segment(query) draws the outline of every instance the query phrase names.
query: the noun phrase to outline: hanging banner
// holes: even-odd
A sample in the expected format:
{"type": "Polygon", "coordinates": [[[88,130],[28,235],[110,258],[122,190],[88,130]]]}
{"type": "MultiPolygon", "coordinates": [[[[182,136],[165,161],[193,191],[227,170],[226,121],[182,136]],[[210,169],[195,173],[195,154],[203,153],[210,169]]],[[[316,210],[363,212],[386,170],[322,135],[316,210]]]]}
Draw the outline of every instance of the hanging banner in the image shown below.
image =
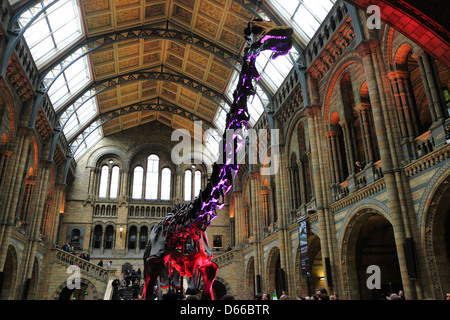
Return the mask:
{"type": "Polygon", "coordinates": [[[299,237],[300,257],[301,263],[302,277],[307,277],[311,275],[311,271],[309,259],[308,244],[308,229],[307,231],[308,225],[306,219],[302,219],[304,220],[299,221],[299,237]]]}

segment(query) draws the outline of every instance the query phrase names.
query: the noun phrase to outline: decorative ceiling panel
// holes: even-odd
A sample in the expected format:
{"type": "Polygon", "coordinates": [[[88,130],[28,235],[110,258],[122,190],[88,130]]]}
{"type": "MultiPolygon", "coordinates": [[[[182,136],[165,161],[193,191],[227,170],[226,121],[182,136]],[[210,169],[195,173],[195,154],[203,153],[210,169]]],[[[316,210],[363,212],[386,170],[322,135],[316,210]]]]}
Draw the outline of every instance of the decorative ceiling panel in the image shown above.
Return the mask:
{"type": "MultiPolygon", "coordinates": [[[[233,0],[171,0],[167,1],[143,0],[82,0],[86,29],[89,38],[105,34],[143,26],[155,28],[167,28],[194,34],[198,38],[202,38],[238,56],[244,44],[242,33],[252,15],[248,11],[233,0]]],[[[230,80],[233,68],[218,56],[202,48],[194,42],[184,41],[170,35],[165,37],[148,37],[114,42],[91,54],[92,68],[95,80],[98,81],[137,71],[161,71],[183,75],[223,95],[230,80]]],[[[212,123],[219,106],[196,90],[179,83],[165,81],[144,79],[119,84],[98,95],[97,99],[101,113],[110,111],[158,97],[212,123]]],[[[107,135],[145,123],[156,120],[175,128],[185,128],[192,131],[191,120],[165,112],[151,111],[142,111],[121,116],[103,125],[105,135],[107,135]]]]}

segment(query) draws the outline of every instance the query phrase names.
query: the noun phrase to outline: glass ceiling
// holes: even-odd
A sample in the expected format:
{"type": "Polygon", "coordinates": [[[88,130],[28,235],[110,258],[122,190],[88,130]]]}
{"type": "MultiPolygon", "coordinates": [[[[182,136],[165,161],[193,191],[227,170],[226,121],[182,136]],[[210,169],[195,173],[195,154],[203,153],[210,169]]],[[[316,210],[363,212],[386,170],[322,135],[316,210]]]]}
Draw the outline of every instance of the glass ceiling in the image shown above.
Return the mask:
{"type": "MultiPolygon", "coordinates": [[[[61,0],[50,7],[47,11],[40,15],[26,31],[24,36],[36,64],[39,70],[46,62],[53,58],[63,50],[84,37],[81,27],[80,15],[75,0],[61,0]]],[[[18,22],[21,27],[27,24],[29,20],[36,14],[36,9],[39,10],[51,2],[50,0],[43,0],[22,14],[18,22]]]]}
{"type": "MultiPolygon", "coordinates": [[[[46,86],[51,85],[48,92],[49,98],[56,112],[62,112],[60,121],[67,140],[73,139],[72,151],[76,150],[75,155],[76,160],[103,137],[101,127],[95,122],[81,130],[99,114],[96,96],[89,98],[93,93],[86,92],[63,111],[60,110],[72,98],[81,92],[81,90],[93,82],[90,63],[86,55],[75,61],[74,58],[83,53],[79,50],[60,63],[44,76],[46,86]]],[[[60,0],[53,5],[40,15],[25,32],[24,37],[37,66],[40,71],[59,57],[72,45],[85,37],[82,27],[82,22],[77,0],[60,0]]],[[[295,32],[304,47],[314,35],[336,0],[267,0],[266,5],[275,9],[279,14],[283,22],[293,26],[295,32]]],[[[257,94],[248,101],[248,107],[250,115],[249,126],[254,126],[269,104],[269,99],[267,95],[273,96],[293,67],[292,59],[298,59],[299,53],[292,47],[290,54],[273,60],[271,52],[263,51],[257,59],[256,64],[261,76],[260,83],[264,84],[265,91],[257,84],[257,94]]],[[[41,0],[24,12],[18,20],[19,25],[22,29],[44,7],[50,4],[53,0],[41,0]]],[[[208,135],[205,145],[212,155],[219,155],[217,150],[221,135],[208,135]]],[[[219,107],[213,122],[222,133],[225,125],[225,111],[219,107]]],[[[225,91],[229,99],[233,100],[232,96],[238,79],[238,72],[234,71],[227,89],[225,91]]],[[[260,12],[262,18],[268,19],[264,13],[260,12]]]]}
{"type": "Polygon", "coordinates": [[[336,0],[269,0],[269,5],[276,9],[285,21],[294,28],[294,33],[296,33],[302,42],[303,46],[307,45],[333,6],[336,0]]]}
{"type": "MultiPolygon", "coordinates": [[[[61,0],[52,5],[37,18],[25,32],[24,36],[37,67],[41,70],[60,56],[72,45],[85,37],[81,27],[82,23],[81,18],[76,0],[61,0]]],[[[79,49],[52,68],[44,77],[44,85],[48,88],[48,96],[56,112],[60,111],[63,106],[72,98],[80,93],[82,89],[93,82],[93,77],[91,73],[88,57],[84,56],[76,60],[75,59],[84,53],[79,49]]],[[[74,159],[77,159],[102,138],[103,134],[101,128],[93,124],[81,133],[78,132],[99,114],[96,98],[87,100],[86,95],[91,96],[89,91],[65,109],[61,114],[60,121],[62,128],[67,140],[74,138],[77,133],[79,134],[72,145],[72,151],[76,150],[74,159]]],[[[22,29],[37,13],[50,4],[52,0],[41,0],[22,14],[18,21],[22,29]]]]}

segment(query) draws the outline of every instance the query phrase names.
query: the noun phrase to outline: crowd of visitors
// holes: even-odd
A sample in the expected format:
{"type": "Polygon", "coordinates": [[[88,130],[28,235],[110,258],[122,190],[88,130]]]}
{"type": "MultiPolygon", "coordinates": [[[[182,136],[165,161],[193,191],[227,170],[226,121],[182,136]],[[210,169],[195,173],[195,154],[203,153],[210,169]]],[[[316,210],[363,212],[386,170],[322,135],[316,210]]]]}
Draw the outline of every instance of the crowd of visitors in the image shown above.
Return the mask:
{"type": "Polygon", "coordinates": [[[129,269],[125,270],[122,276],[121,280],[118,276],[112,283],[113,287],[113,297],[121,300],[125,300],[125,291],[132,290],[132,296],[131,300],[136,300],[141,299],[139,294],[141,278],[142,278],[141,270],[140,267],[137,271],[133,269],[132,271],[128,270],[129,269]]]}
{"type": "MultiPolygon", "coordinates": [[[[294,299],[293,299],[286,295],[281,295],[278,300],[341,300],[336,293],[329,295],[325,287],[317,290],[315,294],[305,296],[299,295],[294,299]]],[[[381,294],[380,297],[381,300],[405,300],[404,293],[401,289],[398,293],[392,293],[389,295],[381,294]]],[[[255,300],[270,300],[274,299],[270,293],[263,293],[255,295],[255,300]]]]}

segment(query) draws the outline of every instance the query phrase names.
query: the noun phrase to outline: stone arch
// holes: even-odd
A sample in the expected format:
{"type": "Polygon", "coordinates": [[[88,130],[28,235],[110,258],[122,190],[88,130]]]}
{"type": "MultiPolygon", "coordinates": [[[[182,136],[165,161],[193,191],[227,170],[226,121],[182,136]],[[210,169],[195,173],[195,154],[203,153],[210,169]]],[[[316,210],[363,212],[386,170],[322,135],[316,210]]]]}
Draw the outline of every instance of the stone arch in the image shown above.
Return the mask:
{"type": "MultiPolygon", "coordinates": [[[[81,284],[85,284],[89,290],[91,294],[91,296],[90,294],[92,300],[98,300],[99,298],[99,294],[97,289],[93,283],[89,280],[83,277],[81,277],[80,282],[81,284]]],[[[59,300],[60,296],[64,289],[67,289],[67,285],[66,282],[62,282],[59,286],[55,291],[51,300],[59,300]]]]}
{"type": "Polygon", "coordinates": [[[89,167],[96,167],[97,163],[105,156],[111,155],[121,161],[123,168],[128,168],[128,163],[129,161],[127,152],[123,149],[119,147],[112,145],[107,145],[98,148],[92,152],[90,154],[88,158],[86,166],[89,167]]]}
{"type": "MultiPolygon", "coordinates": [[[[131,168],[133,162],[136,158],[142,152],[150,151],[150,149],[152,153],[157,154],[160,159],[162,158],[161,154],[164,154],[164,156],[170,158],[171,154],[171,152],[169,146],[161,143],[148,143],[144,144],[139,144],[132,147],[126,151],[128,155],[126,163],[124,163],[124,167],[131,168]]],[[[146,156],[150,155],[150,153],[146,156]]]]}
{"type": "Polygon", "coordinates": [[[363,210],[368,211],[372,210],[378,212],[392,224],[392,218],[390,208],[385,204],[380,201],[375,199],[366,198],[352,205],[348,210],[345,216],[344,216],[342,224],[344,227],[340,228],[338,233],[337,238],[338,243],[342,246],[343,237],[345,232],[347,231],[348,225],[350,225],[354,216],[358,211],[363,210]]]}
{"type": "MultiPolygon", "coordinates": [[[[313,293],[314,289],[318,288],[317,281],[311,277],[313,276],[303,277],[302,272],[302,263],[301,258],[300,243],[298,243],[297,248],[295,255],[295,281],[296,293],[304,296],[309,295],[313,293]]],[[[314,260],[321,250],[320,238],[317,231],[309,228],[308,237],[308,252],[309,264],[311,267],[314,260]]]]}
{"type": "Polygon", "coordinates": [[[33,265],[32,275],[29,288],[28,294],[26,299],[29,300],[34,300],[36,299],[39,288],[40,274],[40,265],[37,257],[35,257],[33,265]]]}
{"type": "Polygon", "coordinates": [[[279,276],[280,264],[280,250],[278,246],[273,246],[269,252],[267,256],[266,268],[265,277],[265,287],[264,291],[271,294],[276,291],[277,296],[280,297],[282,293],[280,280],[279,276]]]}
{"type": "Polygon", "coordinates": [[[250,257],[247,263],[245,276],[246,286],[247,292],[245,293],[248,299],[254,299],[254,295],[257,293],[257,289],[255,279],[255,265],[254,256],[250,257]]]}
{"type": "Polygon", "coordinates": [[[300,112],[295,112],[295,113],[291,115],[291,119],[289,123],[289,126],[286,131],[285,141],[286,141],[285,145],[289,147],[285,148],[287,154],[291,154],[292,152],[296,152],[298,149],[297,142],[295,138],[299,136],[297,135],[298,131],[298,127],[302,122],[306,131],[307,129],[307,120],[304,116],[304,113],[300,112]]]}
{"type": "Polygon", "coordinates": [[[430,184],[434,187],[427,189],[422,198],[422,202],[418,209],[426,210],[419,212],[421,225],[421,238],[425,251],[427,264],[429,269],[431,279],[432,293],[435,299],[441,300],[444,294],[450,290],[450,273],[448,267],[450,256],[450,248],[448,245],[450,232],[449,228],[450,222],[450,173],[447,168],[445,173],[438,170],[434,175],[430,184]],[[436,177],[440,178],[437,181],[433,179],[436,177]],[[421,205],[425,202],[426,206],[421,205]]]}
{"type": "Polygon", "coordinates": [[[430,127],[433,121],[433,117],[427,97],[425,86],[422,79],[420,67],[420,58],[414,56],[421,51],[412,43],[405,41],[398,46],[394,52],[394,57],[393,66],[398,78],[403,79],[402,83],[405,88],[404,90],[409,102],[412,119],[416,126],[413,133],[415,135],[420,135],[429,130],[430,127]]]}
{"type": "Polygon", "coordinates": [[[325,85],[325,94],[322,103],[323,106],[322,111],[322,119],[329,119],[329,114],[332,95],[334,88],[340,79],[343,73],[347,67],[353,64],[358,64],[363,67],[361,58],[356,52],[349,54],[343,59],[338,63],[331,67],[328,77],[328,79],[325,85]]]}
{"type": "Polygon", "coordinates": [[[388,25],[384,24],[383,23],[382,31],[380,39],[381,39],[381,49],[383,53],[383,58],[387,66],[392,69],[392,49],[395,30],[395,29],[388,25]]]}
{"type": "Polygon", "coordinates": [[[1,294],[0,297],[1,300],[5,300],[14,299],[16,293],[15,291],[18,286],[17,285],[18,267],[19,269],[18,260],[18,255],[17,248],[11,244],[7,250],[6,259],[3,272],[4,276],[1,294]]]}
{"type": "MultiPolygon", "coordinates": [[[[382,282],[382,290],[371,290],[369,294],[362,279],[362,275],[364,267],[367,261],[362,259],[363,255],[360,242],[366,236],[365,232],[369,229],[368,235],[375,233],[369,227],[375,226],[375,230],[384,232],[382,237],[376,238],[384,243],[383,254],[379,252],[374,252],[378,257],[378,261],[384,261],[381,268],[383,275],[382,281],[386,283],[387,279],[394,279],[393,284],[388,290],[392,292],[397,291],[397,287],[402,285],[401,282],[400,269],[398,265],[398,259],[391,219],[387,215],[377,208],[365,205],[361,208],[352,210],[351,211],[345,225],[340,229],[345,229],[340,240],[340,257],[342,274],[343,294],[344,299],[350,299],[354,300],[361,299],[374,299],[376,294],[387,290],[382,282]],[[389,275],[386,274],[386,269],[383,264],[392,264],[389,268],[389,275]],[[389,248],[393,248],[393,252],[389,251],[389,248]]],[[[383,292],[388,295],[391,292],[383,292]]]]}
{"type": "Polygon", "coordinates": [[[216,277],[213,285],[214,297],[215,300],[220,300],[223,296],[225,294],[231,294],[231,287],[226,280],[220,277],[216,277]],[[219,288],[215,287],[216,283],[220,285],[222,288],[222,290],[219,290],[219,288]],[[218,295],[219,292],[223,290],[224,288],[225,292],[218,295]]]}
{"type": "Polygon", "coordinates": [[[445,161],[437,170],[429,180],[427,185],[425,189],[422,194],[417,212],[417,220],[422,237],[424,238],[426,230],[426,219],[430,218],[426,216],[429,214],[431,204],[434,203],[429,199],[435,194],[437,190],[442,184],[445,181],[449,178],[450,172],[450,161],[445,161]]]}

